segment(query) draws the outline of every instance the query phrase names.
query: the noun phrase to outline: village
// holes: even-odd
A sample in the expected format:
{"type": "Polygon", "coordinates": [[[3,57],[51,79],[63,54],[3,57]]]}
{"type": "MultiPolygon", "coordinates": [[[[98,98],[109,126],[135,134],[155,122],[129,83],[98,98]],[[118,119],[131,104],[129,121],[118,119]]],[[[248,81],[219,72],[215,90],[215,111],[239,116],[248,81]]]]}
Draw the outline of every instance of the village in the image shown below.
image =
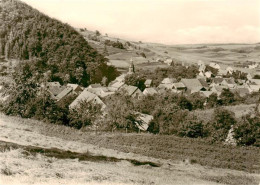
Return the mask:
{"type": "MultiPolygon", "coordinates": [[[[140,99],[144,96],[155,96],[167,92],[185,95],[189,95],[197,93],[206,99],[203,105],[207,105],[207,100],[214,92],[219,97],[223,91],[223,89],[229,89],[233,93],[237,93],[241,98],[255,92],[259,92],[260,86],[260,79],[255,79],[249,74],[245,75],[247,79],[235,79],[232,77],[227,78],[224,76],[231,75],[235,72],[232,67],[227,67],[226,69],[222,69],[218,64],[214,63],[209,64],[210,67],[217,71],[216,77],[211,71],[206,71],[206,66],[203,62],[199,61],[198,64],[199,73],[196,78],[190,79],[180,79],[179,81],[175,78],[164,78],[159,85],[155,87],[152,79],[145,79],[145,88],[142,92],[137,86],[128,85],[124,82],[127,75],[131,75],[135,73],[135,67],[133,59],[131,59],[128,73],[124,73],[119,76],[107,86],[99,84],[92,84],[85,88],[82,87],[77,84],[72,84],[62,85],[58,82],[47,82],[46,86],[53,99],[58,102],[70,95],[73,94],[77,97],[69,106],[69,110],[75,109],[84,101],[101,105],[103,111],[105,111],[106,105],[103,101],[104,98],[117,92],[124,93],[134,99],[140,99]]],[[[145,114],[139,113],[139,118],[140,122],[137,125],[140,130],[146,131],[153,116],[145,114]]]]}

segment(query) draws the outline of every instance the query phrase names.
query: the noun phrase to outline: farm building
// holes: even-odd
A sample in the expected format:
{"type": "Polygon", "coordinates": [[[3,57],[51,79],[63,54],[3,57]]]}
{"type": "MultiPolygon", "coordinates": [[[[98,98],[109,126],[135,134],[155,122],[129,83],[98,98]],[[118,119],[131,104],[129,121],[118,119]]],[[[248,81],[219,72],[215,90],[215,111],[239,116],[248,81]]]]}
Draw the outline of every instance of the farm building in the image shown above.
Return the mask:
{"type": "Polygon", "coordinates": [[[137,113],[139,114],[137,118],[137,121],[135,123],[138,128],[143,131],[147,131],[148,128],[150,123],[153,119],[153,116],[147,114],[137,113]]]}
{"type": "Polygon", "coordinates": [[[170,66],[172,64],[173,60],[171,59],[167,59],[163,62],[166,64],[170,66]]]}
{"type": "Polygon", "coordinates": [[[174,86],[174,84],[172,83],[170,84],[161,84],[157,87],[161,90],[172,90],[174,86]]]}
{"type": "Polygon", "coordinates": [[[125,84],[124,82],[116,82],[118,81],[115,82],[110,84],[109,86],[112,91],[116,91],[123,87],[125,84]]]}
{"type": "Polygon", "coordinates": [[[67,87],[57,95],[56,98],[57,101],[60,101],[67,96],[73,92],[73,88],[71,87],[67,87]]]}
{"type": "Polygon", "coordinates": [[[234,79],[230,78],[226,78],[222,80],[224,81],[221,82],[222,85],[227,86],[229,87],[227,88],[236,88],[237,84],[235,83],[234,79]]]}
{"type": "Polygon", "coordinates": [[[181,82],[176,82],[178,83],[173,83],[173,88],[177,90],[178,91],[186,91],[186,86],[181,82]]]}
{"type": "Polygon", "coordinates": [[[147,88],[151,87],[152,83],[152,80],[151,79],[147,79],[144,84],[146,87],[147,88]]]}
{"type": "Polygon", "coordinates": [[[208,97],[215,92],[212,91],[200,91],[200,95],[205,97],[208,98],[210,98],[208,97]]]}
{"type": "Polygon", "coordinates": [[[205,71],[205,77],[210,78],[212,77],[212,72],[211,71],[207,71],[206,73],[205,71]]]}
{"type": "Polygon", "coordinates": [[[47,88],[54,87],[60,87],[61,86],[59,82],[47,82],[46,85],[47,88]]]}
{"type": "Polygon", "coordinates": [[[78,107],[82,101],[92,102],[98,104],[100,104],[102,107],[103,110],[106,106],[100,98],[96,95],[90,92],[85,89],[69,106],[70,109],[74,109],[78,107]]]}
{"type": "Polygon", "coordinates": [[[170,84],[178,82],[177,81],[177,79],[173,78],[164,78],[162,82],[160,83],[163,84],[170,84]]]}
{"type": "Polygon", "coordinates": [[[213,86],[211,90],[213,92],[217,94],[218,96],[222,93],[223,89],[228,89],[228,87],[226,86],[213,86]]]}
{"type": "Polygon", "coordinates": [[[89,88],[97,88],[102,87],[101,84],[92,84],[87,87],[89,88]]]}
{"type": "Polygon", "coordinates": [[[82,89],[78,84],[72,84],[68,83],[67,86],[68,87],[72,87],[73,91],[73,93],[78,94],[83,91],[83,87],[82,89]]]}
{"type": "Polygon", "coordinates": [[[148,95],[153,95],[158,93],[156,89],[154,88],[146,88],[143,92],[143,94],[147,96],[148,95]]]}
{"type": "Polygon", "coordinates": [[[186,86],[187,90],[187,92],[192,94],[193,93],[201,91],[201,90],[204,91],[206,90],[202,85],[198,79],[182,79],[181,82],[186,86]]]}
{"type": "Polygon", "coordinates": [[[138,99],[142,97],[143,95],[142,91],[137,87],[135,86],[125,86],[121,89],[124,91],[126,91],[127,95],[131,96],[132,98],[136,98],[138,99]]]}
{"type": "Polygon", "coordinates": [[[208,65],[211,67],[216,69],[220,69],[220,68],[219,64],[217,64],[213,62],[212,62],[208,65]]]}
{"type": "Polygon", "coordinates": [[[95,94],[100,97],[103,98],[109,95],[111,95],[115,93],[116,92],[112,91],[107,87],[101,87],[97,88],[91,88],[86,90],[94,94],[95,94]]]}
{"type": "Polygon", "coordinates": [[[216,77],[218,78],[213,78],[212,81],[211,86],[218,86],[222,85],[222,83],[224,79],[221,77],[216,77]]]}

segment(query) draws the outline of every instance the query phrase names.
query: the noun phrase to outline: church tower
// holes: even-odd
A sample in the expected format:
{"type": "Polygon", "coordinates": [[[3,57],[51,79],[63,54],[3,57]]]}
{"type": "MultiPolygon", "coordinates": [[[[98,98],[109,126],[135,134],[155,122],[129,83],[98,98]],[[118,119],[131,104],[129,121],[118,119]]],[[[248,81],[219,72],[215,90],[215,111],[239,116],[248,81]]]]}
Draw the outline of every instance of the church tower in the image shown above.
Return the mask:
{"type": "Polygon", "coordinates": [[[130,60],[131,64],[130,63],[128,74],[132,74],[135,73],[135,69],[132,57],[130,60]]]}

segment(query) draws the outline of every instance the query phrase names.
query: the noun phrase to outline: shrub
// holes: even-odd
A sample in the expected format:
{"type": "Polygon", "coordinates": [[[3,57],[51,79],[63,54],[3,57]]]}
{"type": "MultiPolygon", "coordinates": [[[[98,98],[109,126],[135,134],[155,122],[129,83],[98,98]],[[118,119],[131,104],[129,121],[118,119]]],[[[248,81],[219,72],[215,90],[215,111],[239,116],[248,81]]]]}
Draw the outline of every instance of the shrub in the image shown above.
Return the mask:
{"type": "Polygon", "coordinates": [[[249,114],[243,117],[242,118],[234,128],[234,136],[237,140],[237,143],[240,145],[249,145],[260,146],[260,117],[259,115],[255,115],[249,114]]]}
{"type": "Polygon", "coordinates": [[[205,134],[204,133],[203,125],[202,121],[198,120],[197,117],[189,115],[180,125],[178,133],[179,136],[184,137],[189,137],[193,138],[204,137],[205,134]]]}
{"type": "Polygon", "coordinates": [[[178,101],[177,103],[180,108],[184,110],[184,109],[188,109],[190,111],[193,109],[193,105],[192,104],[185,96],[181,96],[178,101]]]}
{"type": "Polygon", "coordinates": [[[223,108],[216,108],[214,111],[213,118],[211,122],[209,123],[208,124],[207,128],[210,136],[213,141],[224,141],[226,138],[228,134],[228,131],[232,128],[230,127],[236,123],[235,115],[234,113],[223,108]]]}
{"type": "Polygon", "coordinates": [[[100,115],[101,117],[101,105],[92,103],[93,102],[82,101],[78,107],[74,109],[70,110],[69,115],[69,126],[79,129],[86,126],[91,125],[95,122],[100,115]]]}

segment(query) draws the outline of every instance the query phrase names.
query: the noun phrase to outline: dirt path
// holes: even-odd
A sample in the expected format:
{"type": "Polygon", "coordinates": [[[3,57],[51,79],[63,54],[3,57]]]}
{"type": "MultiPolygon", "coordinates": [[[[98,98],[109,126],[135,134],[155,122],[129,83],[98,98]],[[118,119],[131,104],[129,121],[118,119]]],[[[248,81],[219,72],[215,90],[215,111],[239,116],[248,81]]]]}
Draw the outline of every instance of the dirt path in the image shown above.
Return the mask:
{"type": "Polygon", "coordinates": [[[216,176],[221,176],[225,177],[227,174],[241,178],[252,178],[259,182],[260,178],[259,175],[233,170],[210,168],[203,167],[199,165],[192,165],[188,163],[168,160],[157,159],[130,153],[125,153],[114,150],[102,148],[90,144],[74,141],[70,141],[55,137],[51,137],[46,135],[40,131],[37,125],[33,125],[31,121],[24,119],[19,121],[0,114],[0,142],[3,141],[25,146],[36,146],[42,148],[56,148],[65,151],[75,152],[80,154],[89,153],[100,156],[113,157],[119,159],[128,159],[130,160],[111,161],[113,162],[101,161],[96,162],[90,161],[81,161],[77,159],[72,159],[68,158],[62,159],[47,156],[42,153],[33,154],[27,152],[21,148],[17,148],[9,150],[2,150],[0,153],[0,167],[1,173],[0,180],[0,184],[61,184],[208,184],[218,184],[212,177],[216,176]],[[152,162],[160,165],[160,167],[154,167],[147,165],[137,166],[128,161],[135,160],[143,162],[152,162]]]}

